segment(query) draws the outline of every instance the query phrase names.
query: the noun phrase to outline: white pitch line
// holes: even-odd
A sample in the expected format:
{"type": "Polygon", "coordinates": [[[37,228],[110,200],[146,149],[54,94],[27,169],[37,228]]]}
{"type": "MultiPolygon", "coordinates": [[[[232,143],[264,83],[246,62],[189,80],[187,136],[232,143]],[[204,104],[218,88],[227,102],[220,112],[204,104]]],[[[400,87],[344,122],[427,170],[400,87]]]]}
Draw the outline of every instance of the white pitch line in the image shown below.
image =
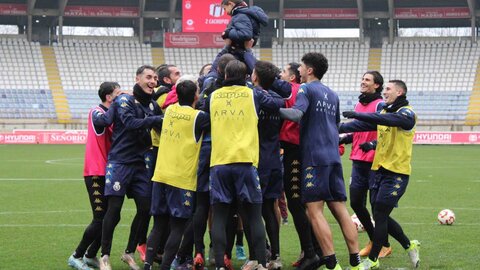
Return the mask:
{"type": "Polygon", "coordinates": [[[65,210],[67,211],[61,210],[57,210],[53,211],[25,211],[13,212],[15,211],[0,212],[0,215],[14,215],[18,214],[22,215],[31,214],[48,214],[67,213],[77,213],[86,212],[90,212],[92,211],[84,210],[65,210]]]}
{"type": "MultiPolygon", "coordinates": [[[[409,209],[426,210],[433,210],[444,209],[441,207],[419,207],[411,206],[413,207],[405,206],[401,206],[397,209],[409,209]]],[[[480,208],[474,208],[456,207],[449,207],[450,209],[464,211],[480,211],[480,208]]]]}
{"type": "MultiPolygon", "coordinates": [[[[86,212],[90,213],[92,211],[90,210],[51,210],[49,211],[10,211],[0,212],[0,215],[15,215],[20,214],[18,215],[37,214],[49,214],[68,213],[81,213],[86,212]]],[[[124,208],[126,209],[122,209],[122,211],[136,211],[136,209],[132,208],[124,208]]]]}
{"type": "MultiPolygon", "coordinates": [[[[88,225],[89,224],[0,224],[0,227],[7,228],[11,228],[32,227],[84,227],[88,225]]],[[[450,226],[444,225],[440,225],[437,223],[402,223],[402,225],[424,226],[425,225],[440,226],[444,226],[453,228],[459,226],[479,226],[480,224],[480,223],[454,223],[456,224],[450,226]]],[[[132,225],[128,224],[120,224],[118,226],[125,227],[129,227],[132,225]]],[[[336,223],[331,223],[332,226],[338,224],[336,223]]]]}
{"type": "Polygon", "coordinates": [[[0,178],[0,181],[84,181],[84,179],[78,178],[0,178]]]}
{"type": "MultiPolygon", "coordinates": [[[[456,183],[461,182],[466,183],[464,182],[471,183],[476,183],[480,182],[480,180],[476,179],[468,180],[460,180],[460,181],[457,179],[451,179],[453,181],[458,182],[456,183]]],[[[429,183],[433,181],[430,179],[409,179],[412,181],[420,183],[429,183]]],[[[435,176],[430,175],[429,178],[433,178],[435,176]]],[[[446,181],[450,181],[450,179],[446,179],[448,180],[446,181]]]]}
{"type": "Polygon", "coordinates": [[[79,165],[83,164],[83,158],[68,158],[64,159],[54,159],[48,160],[40,159],[36,160],[16,159],[4,160],[1,162],[40,162],[49,164],[54,165],[79,165]]]}
{"type": "Polygon", "coordinates": [[[426,225],[443,226],[453,227],[458,226],[476,226],[480,225],[480,223],[463,223],[455,222],[454,225],[441,225],[437,222],[425,223],[420,223],[410,222],[412,223],[406,222],[402,222],[399,224],[403,225],[407,225],[420,226],[426,225]]]}
{"type": "MultiPolygon", "coordinates": [[[[74,213],[78,213],[91,212],[91,210],[49,210],[47,211],[8,211],[0,212],[0,215],[24,215],[45,214],[51,214],[74,213]]],[[[402,206],[398,209],[404,209],[429,210],[433,210],[437,211],[439,209],[443,209],[443,207],[416,207],[402,206]]],[[[452,209],[460,211],[480,211],[480,208],[470,208],[454,207],[450,207],[450,209],[452,209]]],[[[136,211],[136,209],[134,208],[125,208],[121,210],[124,211],[136,211]]]]}
{"type": "Polygon", "coordinates": [[[83,162],[82,158],[69,158],[67,159],[60,159],[46,160],[45,163],[55,165],[76,165],[83,164],[83,162]],[[77,162],[71,162],[73,161],[79,161],[77,162]]]}
{"type": "MultiPolygon", "coordinates": [[[[7,228],[14,228],[29,227],[27,228],[36,227],[85,227],[89,225],[87,224],[0,224],[0,227],[7,228]]],[[[119,227],[117,226],[123,227],[129,227],[132,225],[124,224],[120,224],[116,226],[119,227]]]]}
{"type": "Polygon", "coordinates": [[[45,160],[43,159],[33,160],[19,159],[17,160],[4,160],[1,162],[45,162],[45,160]]]}
{"type": "MultiPolygon", "coordinates": [[[[416,169],[457,169],[460,167],[458,166],[415,166],[415,165],[411,167],[415,170],[416,169]]],[[[475,166],[478,164],[473,164],[472,162],[471,166],[475,166]]],[[[465,164],[468,165],[470,164],[465,164]]]]}
{"type": "MultiPolygon", "coordinates": [[[[85,179],[79,178],[56,178],[52,179],[46,178],[0,178],[0,181],[75,181],[82,180],[82,181],[85,179]]],[[[418,183],[429,183],[432,181],[428,180],[418,179],[420,180],[412,180],[418,183]]],[[[480,183],[480,180],[467,180],[465,181],[461,181],[463,182],[480,183]]]]}

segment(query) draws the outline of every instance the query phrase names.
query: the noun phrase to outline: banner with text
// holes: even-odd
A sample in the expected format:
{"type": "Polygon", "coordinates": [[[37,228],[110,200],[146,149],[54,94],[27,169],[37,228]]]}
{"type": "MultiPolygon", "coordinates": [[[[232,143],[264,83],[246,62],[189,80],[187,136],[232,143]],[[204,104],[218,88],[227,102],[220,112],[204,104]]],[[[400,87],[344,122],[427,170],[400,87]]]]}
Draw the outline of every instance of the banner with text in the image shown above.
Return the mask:
{"type": "Polygon", "coordinates": [[[434,131],[430,132],[422,132],[420,131],[415,133],[414,143],[419,144],[480,144],[480,132],[438,132],[434,131]]]}
{"type": "MultiPolygon", "coordinates": [[[[14,130],[16,131],[0,133],[0,144],[86,144],[87,130],[14,130]]],[[[438,132],[434,131],[430,132],[420,131],[415,133],[414,144],[480,144],[480,132],[438,132]]]]}
{"type": "Polygon", "coordinates": [[[220,48],[225,45],[224,41],[219,33],[165,33],[165,38],[164,47],[169,48],[220,48]]]}
{"type": "Polygon", "coordinates": [[[224,12],[224,10],[221,5],[222,0],[183,0],[182,13],[182,28],[183,32],[213,32],[220,33],[224,31],[230,20],[230,16],[224,12]]]}
{"type": "Polygon", "coordinates": [[[9,133],[0,133],[0,144],[85,144],[87,136],[87,130],[16,130],[9,133]]]}
{"type": "Polygon", "coordinates": [[[23,4],[8,4],[0,3],[0,15],[13,15],[11,16],[20,15],[26,15],[27,13],[27,5],[23,4]]]}
{"type": "Polygon", "coordinates": [[[346,19],[351,20],[358,19],[358,9],[354,8],[319,8],[305,9],[285,8],[284,11],[284,19],[312,20],[329,19],[346,19]]]}
{"type": "Polygon", "coordinates": [[[395,8],[395,19],[439,19],[446,18],[444,19],[465,18],[469,18],[470,16],[469,7],[438,7],[436,8],[395,8]]]}
{"type": "Polygon", "coordinates": [[[113,18],[115,17],[130,18],[134,18],[139,16],[139,11],[138,7],[129,7],[107,6],[66,6],[64,16],[71,17],[109,17],[113,18]]]}

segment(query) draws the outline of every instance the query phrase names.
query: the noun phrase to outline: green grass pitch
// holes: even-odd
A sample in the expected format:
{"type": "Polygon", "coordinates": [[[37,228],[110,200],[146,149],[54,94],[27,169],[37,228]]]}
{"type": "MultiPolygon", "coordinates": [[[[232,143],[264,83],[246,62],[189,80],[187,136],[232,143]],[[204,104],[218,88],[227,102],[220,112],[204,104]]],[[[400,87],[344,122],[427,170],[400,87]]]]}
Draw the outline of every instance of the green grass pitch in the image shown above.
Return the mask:
{"type": "MultiPolygon", "coordinates": [[[[0,269],[68,269],[66,261],[78,243],[85,227],[90,221],[91,217],[87,196],[82,175],[84,146],[28,145],[0,145],[0,269]]],[[[480,196],[480,146],[428,146],[414,145],[413,171],[406,194],[400,201],[400,207],[393,212],[393,217],[401,224],[409,238],[421,240],[421,269],[476,269],[480,263],[480,196]],[[444,208],[452,209],[456,215],[456,223],[452,226],[442,226],[437,223],[437,213],[444,208]]],[[[120,223],[115,232],[111,259],[114,269],[129,269],[119,259],[126,245],[129,226],[134,214],[134,204],[130,201],[126,201],[120,223]]],[[[295,260],[299,252],[299,242],[290,216],[288,225],[281,226],[281,255],[286,269],[292,269],[289,264],[295,260]]],[[[407,255],[396,241],[392,239],[393,251],[392,257],[381,260],[381,269],[410,269],[410,264],[407,255]]],[[[348,266],[348,253],[340,231],[332,217],[328,216],[333,232],[336,251],[340,262],[344,268],[348,266]]],[[[348,159],[348,151],[343,158],[344,174],[347,183],[350,175],[351,163],[348,159]]],[[[367,241],[366,233],[359,233],[360,249],[367,241]]],[[[242,262],[234,262],[238,270],[242,262]]]]}

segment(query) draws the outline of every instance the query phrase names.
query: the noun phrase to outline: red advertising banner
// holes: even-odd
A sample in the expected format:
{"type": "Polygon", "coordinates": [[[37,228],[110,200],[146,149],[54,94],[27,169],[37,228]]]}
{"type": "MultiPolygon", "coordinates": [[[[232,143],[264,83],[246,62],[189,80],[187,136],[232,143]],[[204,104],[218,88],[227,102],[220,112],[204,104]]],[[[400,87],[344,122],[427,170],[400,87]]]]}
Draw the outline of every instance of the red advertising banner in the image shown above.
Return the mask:
{"type": "Polygon", "coordinates": [[[27,13],[27,6],[24,4],[0,4],[0,15],[14,15],[12,16],[19,15],[26,15],[27,13]]]}
{"type": "Polygon", "coordinates": [[[394,15],[396,19],[432,19],[447,18],[451,19],[456,18],[470,18],[470,13],[468,7],[439,7],[435,8],[395,8],[395,15],[394,15]]]}
{"type": "Polygon", "coordinates": [[[284,19],[298,19],[307,20],[312,19],[310,20],[331,19],[347,19],[349,20],[358,19],[358,8],[323,8],[301,9],[288,8],[284,10],[284,19]]]}
{"type": "Polygon", "coordinates": [[[165,38],[164,47],[169,48],[222,48],[225,44],[222,38],[220,33],[165,33],[165,38]]]}
{"type": "Polygon", "coordinates": [[[230,20],[230,16],[224,12],[224,10],[221,6],[222,0],[183,0],[182,7],[182,32],[215,32],[220,33],[224,31],[230,20]]]}
{"type": "Polygon", "coordinates": [[[139,11],[138,7],[128,7],[106,6],[66,6],[64,16],[75,17],[115,17],[134,18],[139,16],[139,11]]]}
{"type": "MultiPolygon", "coordinates": [[[[16,131],[5,133],[0,133],[0,144],[85,144],[87,137],[87,130],[14,130],[16,131]]],[[[424,132],[420,131],[415,133],[414,144],[480,144],[480,132],[424,132]]]]}
{"type": "MultiPolygon", "coordinates": [[[[87,130],[15,130],[12,132],[8,132],[0,133],[0,144],[85,144],[87,141],[87,130]]],[[[430,131],[419,131],[415,133],[414,144],[480,144],[480,132],[452,132],[430,131]]]]}
{"type": "Polygon", "coordinates": [[[85,144],[87,137],[87,130],[16,130],[10,133],[0,133],[0,144],[85,144]]]}
{"type": "Polygon", "coordinates": [[[480,144],[480,132],[416,132],[414,140],[414,143],[419,144],[480,144]]]}

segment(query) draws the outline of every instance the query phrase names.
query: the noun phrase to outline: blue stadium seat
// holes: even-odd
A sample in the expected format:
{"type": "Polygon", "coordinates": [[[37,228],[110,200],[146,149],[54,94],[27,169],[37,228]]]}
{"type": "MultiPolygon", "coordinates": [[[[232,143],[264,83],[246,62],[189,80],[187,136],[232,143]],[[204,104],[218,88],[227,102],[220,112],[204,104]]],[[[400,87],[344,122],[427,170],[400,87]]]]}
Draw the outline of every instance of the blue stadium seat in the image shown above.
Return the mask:
{"type": "Polygon", "coordinates": [[[0,105],[1,109],[0,118],[6,118],[19,119],[23,118],[27,119],[34,118],[52,118],[52,115],[55,115],[55,109],[53,105],[53,101],[51,91],[46,89],[0,89],[0,105]]]}
{"type": "MultiPolygon", "coordinates": [[[[471,92],[469,91],[454,90],[452,91],[408,91],[408,98],[417,115],[420,120],[440,120],[447,123],[453,121],[465,121],[471,92]]],[[[339,92],[340,102],[340,107],[341,111],[353,109],[353,105],[358,101],[358,92],[339,92]]]]}

